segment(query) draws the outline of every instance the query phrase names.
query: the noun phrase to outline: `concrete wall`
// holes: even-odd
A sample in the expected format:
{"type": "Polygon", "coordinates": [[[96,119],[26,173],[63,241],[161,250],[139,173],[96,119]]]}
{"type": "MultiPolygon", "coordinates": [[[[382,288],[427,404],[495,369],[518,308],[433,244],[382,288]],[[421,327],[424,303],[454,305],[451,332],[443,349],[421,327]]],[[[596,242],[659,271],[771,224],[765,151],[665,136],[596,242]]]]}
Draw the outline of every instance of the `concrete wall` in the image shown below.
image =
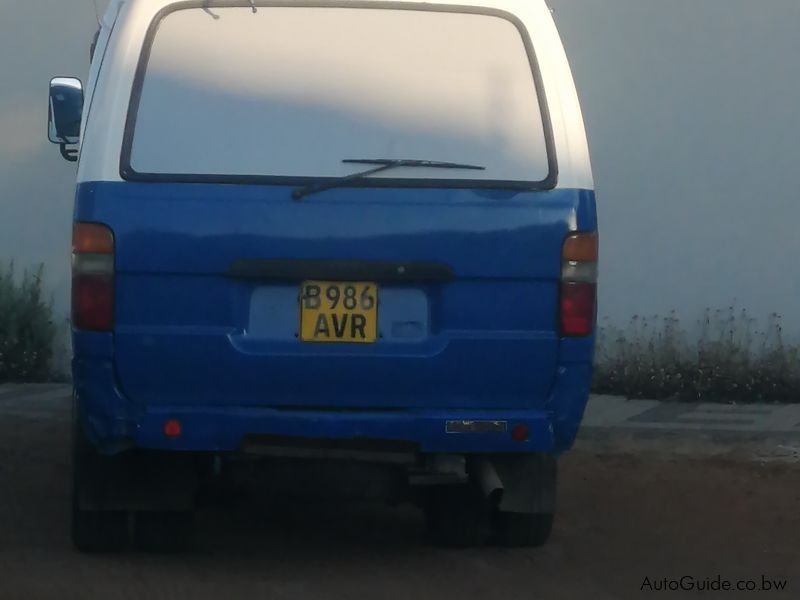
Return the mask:
{"type": "Polygon", "coordinates": [[[761,318],[774,311],[783,315],[787,333],[800,337],[800,272],[794,260],[799,251],[800,193],[796,180],[800,131],[800,1],[786,0],[551,0],[576,78],[588,127],[600,204],[603,267],[602,274],[601,313],[622,321],[634,314],[665,313],[673,309],[693,321],[705,307],[723,308],[733,303],[761,318]]]}
{"type": "MultiPolygon", "coordinates": [[[[775,311],[784,315],[787,332],[800,336],[800,275],[794,261],[800,250],[797,231],[800,220],[800,194],[794,181],[800,133],[800,2],[794,0],[551,0],[578,81],[592,148],[600,205],[603,247],[601,313],[622,322],[634,314],[664,313],[674,308],[691,321],[706,307],[726,307],[734,302],[760,317],[775,311]]],[[[22,266],[45,262],[60,318],[67,313],[68,251],[74,165],[64,162],[45,138],[47,82],[52,74],[85,76],[88,66],[88,45],[96,24],[92,0],[0,0],[0,227],[0,260],[14,259],[22,266]]]]}

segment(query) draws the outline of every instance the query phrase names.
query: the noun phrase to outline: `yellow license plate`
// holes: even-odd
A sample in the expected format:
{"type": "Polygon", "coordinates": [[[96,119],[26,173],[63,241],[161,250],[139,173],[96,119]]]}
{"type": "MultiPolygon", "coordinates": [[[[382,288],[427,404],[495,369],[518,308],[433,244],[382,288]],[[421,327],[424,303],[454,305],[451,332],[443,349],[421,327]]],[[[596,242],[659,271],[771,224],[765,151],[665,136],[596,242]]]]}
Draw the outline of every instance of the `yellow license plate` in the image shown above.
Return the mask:
{"type": "Polygon", "coordinates": [[[306,281],[301,284],[300,295],[300,339],[304,342],[335,343],[375,343],[377,338],[378,285],[370,282],[342,282],[306,281]]]}

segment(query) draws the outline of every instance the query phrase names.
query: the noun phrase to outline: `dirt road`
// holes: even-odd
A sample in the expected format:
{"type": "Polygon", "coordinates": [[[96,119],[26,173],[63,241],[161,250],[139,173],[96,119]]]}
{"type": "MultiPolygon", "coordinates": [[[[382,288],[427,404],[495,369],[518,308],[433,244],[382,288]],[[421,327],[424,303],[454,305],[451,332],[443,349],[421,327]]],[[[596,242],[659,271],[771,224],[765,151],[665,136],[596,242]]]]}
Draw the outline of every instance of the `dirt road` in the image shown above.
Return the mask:
{"type": "Polygon", "coordinates": [[[753,579],[788,579],[787,590],[760,595],[778,598],[800,598],[800,466],[756,463],[717,458],[700,460],[653,455],[604,455],[587,445],[562,460],[561,510],[552,542],[545,549],[516,551],[486,548],[463,551],[432,548],[422,542],[423,519],[415,509],[376,506],[314,505],[275,507],[256,494],[244,497],[235,507],[210,509],[199,514],[197,543],[191,553],[174,556],[135,555],[92,557],[78,555],[69,544],[67,527],[69,464],[67,419],[0,414],[0,599],[62,598],[67,599],[250,598],[335,599],[358,598],[560,599],[639,598],[653,594],[640,591],[647,576],[652,585],[666,577],[753,579]]]}

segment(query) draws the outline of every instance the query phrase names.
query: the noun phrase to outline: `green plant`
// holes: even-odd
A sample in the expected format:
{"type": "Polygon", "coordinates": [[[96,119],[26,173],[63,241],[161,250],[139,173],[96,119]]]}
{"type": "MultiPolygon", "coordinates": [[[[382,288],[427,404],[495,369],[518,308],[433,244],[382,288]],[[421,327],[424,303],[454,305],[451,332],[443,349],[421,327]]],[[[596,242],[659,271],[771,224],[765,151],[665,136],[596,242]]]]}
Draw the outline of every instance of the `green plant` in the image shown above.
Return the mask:
{"type": "Polygon", "coordinates": [[[56,329],[53,321],[51,303],[43,301],[42,285],[43,267],[41,266],[34,272],[26,272],[17,280],[12,263],[6,267],[0,269],[0,381],[39,381],[52,379],[51,365],[56,329]]]}
{"type": "Polygon", "coordinates": [[[698,325],[698,335],[690,338],[673,312],[667,317],[634,317],[624,330],[605,320],[598,333],[598,345],[595,366],[594,390],[598,393],[616,394],[636,398],[697,400],[731,402],[800,402],[800,346],[785,343],[780,315],[771,315],[762,331],[757,328],[757,322],[745,311],[731,307],[726,310],[707,310],[698,325]]]}

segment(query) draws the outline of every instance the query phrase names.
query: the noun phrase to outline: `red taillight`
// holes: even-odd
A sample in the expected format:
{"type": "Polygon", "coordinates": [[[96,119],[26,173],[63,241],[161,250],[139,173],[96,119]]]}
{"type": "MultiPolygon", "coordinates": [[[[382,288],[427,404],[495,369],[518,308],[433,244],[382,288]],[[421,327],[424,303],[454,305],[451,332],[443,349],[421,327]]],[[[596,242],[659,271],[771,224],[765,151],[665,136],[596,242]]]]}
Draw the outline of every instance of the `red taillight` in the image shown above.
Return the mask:
{"type": "Polygon", "coordinates": [[[112,231],[104,225],[88,223],[76,223],[73,229],[72,280],[72,324],[76,329],[92,331],[109,331],[113,329],[114,318],[114,241],[112,231]]]}
{"type": "Polygon", "coordinates": [[[595,317],[596,284],[590,283],[562,282],[561,287],[561,332],[563,336],[588,336],[593,332],[595,317]]]}
{"type": "Polygon", "coordinates": [[[106,331],[113,329],[113,275],[87,274],[74,273],[72,280],[72,319],[74,327],[81,330],[106,331]]]}
{"type": "Polygon", "coordinates": [[[564,243],[562,254],[562,273],[560,291],[560,323],[561,335],[567,337],[589,336],[593,333],[596,316],[596,289],[598,258],[598,238],[596,233],[578,233],[569,236],[564,243]]]}

